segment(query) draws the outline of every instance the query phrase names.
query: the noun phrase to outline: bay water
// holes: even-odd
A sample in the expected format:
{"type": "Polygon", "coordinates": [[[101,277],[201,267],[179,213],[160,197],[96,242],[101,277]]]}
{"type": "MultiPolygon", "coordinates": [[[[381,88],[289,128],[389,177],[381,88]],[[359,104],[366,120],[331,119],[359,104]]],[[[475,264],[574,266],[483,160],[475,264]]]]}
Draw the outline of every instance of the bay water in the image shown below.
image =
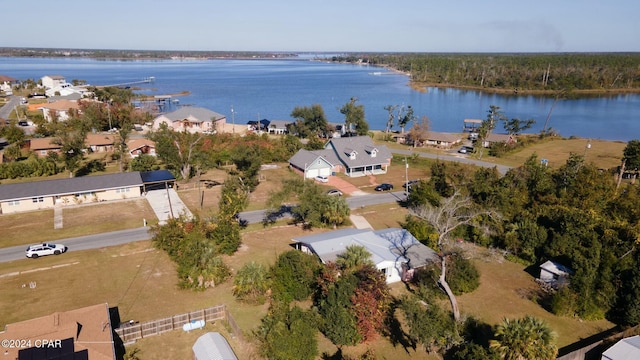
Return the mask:
{"type": "MultiPolygon", "coordinates": [[[[640,94],[605,95],[555,101],[553,97],[525,96],[509,96],[457,89],[429,88],[424,91],[411,89],[408,76],[385,69],[364,65],[340,64],[304,59],[198,60],[143,60],[127,61],[78,58],[22,58],[0,57],[0,73],[20,80],[31,79],[37,80],[46,75],[62,75],[70,82],[75,79],[83,80],[92,85],[113,85],[134,82],[153,77],[155,82],[136,85],[139,93],[150,95],[166,95],[188,91],[189,95],[176,97],[168,110],[187,105],[207,108],[226,116],[229,122],[240,124],[259,119],[280,120],[292,120],[290,113],[297,106],[322,105],[328,120],[334,123],[344,122],[344,116],[338,110],[352,98],[358,98],[358,104],[364,105],[366,119],[371,129],[384,130],[389,113],[383,108],[388,105],[413,106],[416,117],[428,116],[433,131],[461,132],[464,118],[485,119],[491,105],[498,105],[508,118],[535,119],[537,123],[527,132],[538,133],[549,116],[548,125],[565,137],[574,136],[587,138],[626,141],[640,138],[640,94]]],[[[503,130],[499,124],[495,132],[503,130]]],[[[396,124],[392,130],[400,130],[396,124]]]]}

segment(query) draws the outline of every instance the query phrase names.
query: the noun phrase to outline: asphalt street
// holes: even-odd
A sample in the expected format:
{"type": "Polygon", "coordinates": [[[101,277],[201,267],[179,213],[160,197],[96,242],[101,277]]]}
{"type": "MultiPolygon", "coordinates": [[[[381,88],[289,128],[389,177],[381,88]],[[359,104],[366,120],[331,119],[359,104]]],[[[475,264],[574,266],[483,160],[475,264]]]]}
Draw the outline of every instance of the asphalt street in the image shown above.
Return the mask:
{"type": "MultiPolygon", "coordinates": [[[[58,240],[50,242],[67,245],[69,249],[68,251],[74,251],[94,249],[123,244],[136,241],[149,240],[151,236],[148,231],[148,227],[137,228],[105,233],[58,240]]],[[[401,191],[397,191],[352,197],[346,199],[351,209],[372,205],[396,202],[404,199],[405,193],[401,191]]],[[[25,258],[25,250],[28,245],[21,245],[19,246],[9,247],[0,249],[0,262],[5,262],[17,260],[25,258]]],[[[250,224],[262,222],[266,213],[265,209],[240,213],[238,218],[250,224]]],[[[279,219],[292,217],[290,213],[285,212],[279,215],[279,219]]]]}

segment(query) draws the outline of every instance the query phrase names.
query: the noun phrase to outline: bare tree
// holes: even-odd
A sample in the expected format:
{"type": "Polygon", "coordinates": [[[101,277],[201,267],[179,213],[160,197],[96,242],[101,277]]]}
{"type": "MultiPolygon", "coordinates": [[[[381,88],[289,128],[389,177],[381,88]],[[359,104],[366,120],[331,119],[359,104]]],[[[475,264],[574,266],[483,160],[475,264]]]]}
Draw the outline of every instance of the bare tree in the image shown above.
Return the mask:
{"type": "Polygon", "coordinates": [[[430,119],[426,116],[422,116],[419,121],[415,121],[413,126],[409,131],[409,135],[413,143],[413,147],[416,147],[418,143],[422,144],[428,139],[430,127],[430,119]]]}
{"type": "Polygon", "coordinates": [[[450,233],[461,225],[473,225],[475,220],[482,215],[494,215],[489,211],[480,209],[475,206],[469,196],[463,195],[456,189],[453,195],[443,199],[437,207],[429,204],[423,205],[410,209],[411,214],[430,223],[435,228],[438,233],[438,245],[441,255],[441,273],[439,277],[438,283],[446,293],[450,300],[455,320],[458,321],[460,317],[457,301],[446,280],[446,258],[444,250],[448,243],[450,233]]]}

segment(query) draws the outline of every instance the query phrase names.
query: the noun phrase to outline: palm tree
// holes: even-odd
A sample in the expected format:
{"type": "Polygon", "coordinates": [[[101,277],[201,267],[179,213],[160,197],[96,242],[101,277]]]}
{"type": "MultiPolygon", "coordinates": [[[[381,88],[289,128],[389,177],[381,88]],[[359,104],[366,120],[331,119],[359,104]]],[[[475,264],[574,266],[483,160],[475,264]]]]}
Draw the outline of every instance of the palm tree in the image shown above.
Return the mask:
{"type": "Polygon", "coordinates": [[[490,347],[496,351],[502,359],[509,360],[548,360],[555,359],[557,354],[557,348],[554,342],[556,335],[548,326],[544,321],[528,315],[523,318],[514,320],[504,319],[502,323],[498,327],[495,334],[495,339],[490,341],[490,347]]]}
{"type": "Polygon", "coordinates": [[[345,200],[341,197],[332,196],[334,197],[326,197],[324,205],[323,203],[324,208],[322,214],[323,221],[332,225],[334,229],[339,225],[344,223],[350,214],[350,210],[348,205],[345,200]]]}
{"type": "Polygon", "coordinates": [[[346,271],[355,270],[360,268],[366,265],[375,266],[371,259],[371,255],[364,246],[356,245],[346,246],[346,251],[338,256],[336,262],[340,267],[346,271]]]}
{"type": "Polygon", "coordinates": [[[262,303],[264,299],[263,298],[270,286],[268,279],[268,270],[266,266],[255,262],[251,262],[246,264],[238,271],[234,280],[234,285],[232,289],[233,295],[240,299],[257,303],[262,303]]]}

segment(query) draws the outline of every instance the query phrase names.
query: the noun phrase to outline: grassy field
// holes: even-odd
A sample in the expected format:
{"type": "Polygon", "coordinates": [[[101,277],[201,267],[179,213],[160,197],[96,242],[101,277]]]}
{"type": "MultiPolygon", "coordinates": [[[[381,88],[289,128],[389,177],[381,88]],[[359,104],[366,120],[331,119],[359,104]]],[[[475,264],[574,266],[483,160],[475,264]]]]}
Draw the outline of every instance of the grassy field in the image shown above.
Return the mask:
{"type": "MultiPolygon", "coordinates": [[[[134,319],[142,322],[225,303],[237,322],[246,334],[250,334],[267,310],[267,306],[252,306],[237,302],[231,294],[232,280],[205,291],[197,292],[177,289],[175,267],[163,252],[154,249],[148,241],[95,250],[72,252],[56,257],[47,257],[36,260],[27,259],[0,264],[0,328],[8,323],[104,302],[118,307],[122,319],[134,319]],[[23,285],[33,281],[37,284],[35,290],[23,285]]],[[[554,316],[529,299],[528,295],[535,289],[535,283],[522,265],[506,262],[495,256],[487,256],[483,250],[474,252],[476,263],[481,274],[481,285],[478,290],[459,298],[462,312],[479,318],[490,324],[497,324],[505,317],[519,317],[529,314],[542,318],[558,333],[558,345],[563,346],[613,326],[608,321],[584,321],[554,316]]],[[[251,261],[272,265],[279,253],[291,249],[290,238],[311,233],[297,227],[282,225],[243,233],[243,245],[235,255],[224,258],[234,273],[243,265],[251,261]]],[[[128,347],[141,349],[143,358],[161,358],[168,351],[177,358],[187,357],[198,333],[184,334],[179,330],[166,335],[148,338],[128,347]]],[[[405,210],[392,204],[387,204],[355,210],[377,228],[396,226],[404,217],[405,210]]],[[[381,339],[374,343],[342,349],[345,354],[359,355],[369,348],[374,349],[379,358],[410,359],[420,356],[413,350],[391,345],[387,340],[381,339]]],[[[232,344],[238,353],[245,354],[248,359],[254,358],[251,345],[234,338],[232,344]]],[[[319,336],[321,352],[332,354],[338,350],[324,338],[319,336]]],[[[404,287],[397,284],[393,286],[393,294],[403,293],[404,287]]],[[[212,325],[207,325],[207,329],[213,329],[212,325]]]]}
{"type": "Polygon", "coordinates": [[[0,245],[4,247],[49,241],[65,238],[133,228],[143,226],[143,219],[147,220],[149,225],[157,224],[157,219],[146,199],[136,199],[132,200],[125,200],[103,203],[89,204],[65,207],[62,211],[63,215],[63,229],[54,229],[54,213],[53,209],[13,214],[7,214],[0,216],[0,227],[4,230],[0,245]]]}

